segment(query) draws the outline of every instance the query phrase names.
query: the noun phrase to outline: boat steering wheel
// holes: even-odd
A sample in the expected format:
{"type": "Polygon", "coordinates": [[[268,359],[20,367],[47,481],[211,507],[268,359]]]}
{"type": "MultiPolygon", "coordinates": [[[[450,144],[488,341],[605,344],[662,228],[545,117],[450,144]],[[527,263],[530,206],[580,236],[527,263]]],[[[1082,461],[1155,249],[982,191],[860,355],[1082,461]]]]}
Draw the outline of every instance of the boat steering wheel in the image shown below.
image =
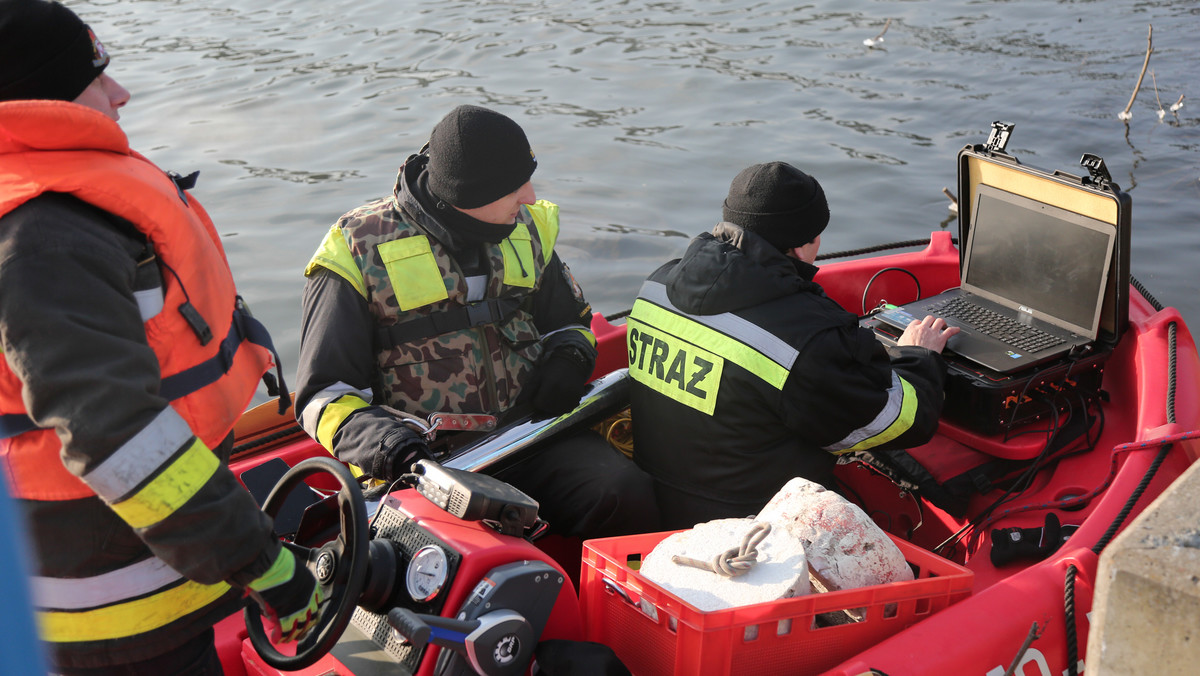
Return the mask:
{"type": "Polygon", "coordinates": [[[321,472],[333,475],[341,483],[337,498],[340,527],[338,537],[324,545],[311,549],[295,543],[283,542],[312,573],[322,591],[326,606],[318,623],[297,646],[295,655],[286,655],[274,647],[267,637],[261,621],[261,611],[255,602],[246,603],[244,614],[248,635],[252,645],[267,665],[283,671],[295,671],[310,666],[330,651],[346,629],[365,585],[368,567],[369,528],[364,497],[357,481],[344,465],[330,457],[311,457],[295,465],[281,477],[264,502],[263,511],[274,520],[289,493],[307,476],[321,472]]]}

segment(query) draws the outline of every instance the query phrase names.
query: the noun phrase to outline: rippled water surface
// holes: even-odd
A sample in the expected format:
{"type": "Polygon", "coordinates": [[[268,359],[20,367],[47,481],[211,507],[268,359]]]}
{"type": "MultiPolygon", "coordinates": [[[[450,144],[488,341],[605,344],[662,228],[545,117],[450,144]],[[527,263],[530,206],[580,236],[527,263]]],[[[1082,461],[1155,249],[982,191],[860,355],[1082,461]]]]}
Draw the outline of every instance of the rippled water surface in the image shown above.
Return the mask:
{"type": "Polygon", "coordinates": [[[834,214],[822,252],[918,238],[940,229],[958,230],[942,188],[956,189],[956,154],[964,145],[984,142],[995,119],[1016,124],[1008,150],[1030,166],[1084,173],[1077,163],[1084,152],[1100,155],[1134,204],[1133,273],[1160,300],[1199,322],[1200,211],[1200,5],[1194,0],[1015,0],[1008,2],[920,0],[822,0],[806,4],[775,0],[435,2],[396,0],[122,0],[66,1],[93,26],[114,55],[110,71],[135,95],[121,120],[135,147],[167,169],[202,172],[196,192],[218,224],[243,293],[272,330],[290,375],[295,370],[303,267],[328,226],[344,211],[390,191],[398,165],[423,144],[436,120],[459,103],[481,104],[504,112],[524,126],[538,156],[537,193],[561,205],[564,231],[558,246],[598,311],[626,310],[643,278],[658,264],[681,253],[689,237],[714,225],[731,178],[748,164],[777,159],[793,162],[822,181],[834,214]],[[1128,123],[1119,120],[1141,72],[1151,26],[1154,50],[1128,123]],[[886,28],[882,43],[864,45],[886,28]]]}

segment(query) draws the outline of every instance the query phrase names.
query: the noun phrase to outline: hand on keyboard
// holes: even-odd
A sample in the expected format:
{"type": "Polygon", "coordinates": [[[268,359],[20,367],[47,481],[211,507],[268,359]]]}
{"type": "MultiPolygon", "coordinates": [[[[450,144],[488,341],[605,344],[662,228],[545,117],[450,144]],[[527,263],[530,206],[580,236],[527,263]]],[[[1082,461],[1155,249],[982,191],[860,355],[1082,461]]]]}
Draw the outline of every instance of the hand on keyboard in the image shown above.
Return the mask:
{"type": "Polygon", "coordinates": [[[901,346],[916,346],[923,347],[940,353],[944,348],[948,339],[961,331],[958,327],[947,325],[944,319],[927,316],[921,320],[913,320],[904,331],[896,343],[901,346]]]}

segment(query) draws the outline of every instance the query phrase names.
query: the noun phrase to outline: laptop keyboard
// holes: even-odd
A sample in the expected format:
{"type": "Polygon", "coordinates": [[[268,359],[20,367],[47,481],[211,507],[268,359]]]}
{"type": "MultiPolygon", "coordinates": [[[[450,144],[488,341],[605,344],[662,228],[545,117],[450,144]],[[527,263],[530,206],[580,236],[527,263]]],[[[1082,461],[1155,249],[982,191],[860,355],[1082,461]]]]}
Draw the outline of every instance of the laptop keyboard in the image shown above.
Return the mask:
{"type": "Polygon", "coordinates": [[[1017,349],[1029,353],[1035,352],[1064,343],[1064,339],[1054,336],[983,307],[962,298],[952,298],[930,306],[927,310],[932,314],[953,318],[972,325],[978,331],[1017,349]]]}

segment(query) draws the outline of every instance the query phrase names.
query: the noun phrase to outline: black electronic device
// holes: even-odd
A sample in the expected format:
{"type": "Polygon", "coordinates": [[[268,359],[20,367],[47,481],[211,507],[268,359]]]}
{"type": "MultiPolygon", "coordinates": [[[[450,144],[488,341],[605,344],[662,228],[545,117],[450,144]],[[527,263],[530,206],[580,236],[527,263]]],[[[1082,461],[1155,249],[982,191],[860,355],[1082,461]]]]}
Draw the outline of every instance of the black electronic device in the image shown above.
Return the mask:
{"type": "Polygon", "coordinates": [[[416,490],[426,498],[450,514],[464,520],[485,522],[507,535],[520,536],[538,524],[538,503],[527,495],[509,484],[488,475],[445,467],[431,460],[420,460],[412,466],[416,490]]]}
{"type": "MultiPolygon", "coordinates": [[[[1100,397],[1104,366],[1111,352],[1111,348],[1096,346],[1086,352],[1019,372],[1008,374],[992,371],[948,351],[944,354],[947,370],[942,418],[973,432],[987,436],[1000,434],[1019,427],[1050,420],[1074,410],[1082,410],[1100,397]]],[[[861,326],[874,330],[876,336],[884,345],[894,346],[901,330],[876,318],[868,317],[860,321],[861,326]]]]}

